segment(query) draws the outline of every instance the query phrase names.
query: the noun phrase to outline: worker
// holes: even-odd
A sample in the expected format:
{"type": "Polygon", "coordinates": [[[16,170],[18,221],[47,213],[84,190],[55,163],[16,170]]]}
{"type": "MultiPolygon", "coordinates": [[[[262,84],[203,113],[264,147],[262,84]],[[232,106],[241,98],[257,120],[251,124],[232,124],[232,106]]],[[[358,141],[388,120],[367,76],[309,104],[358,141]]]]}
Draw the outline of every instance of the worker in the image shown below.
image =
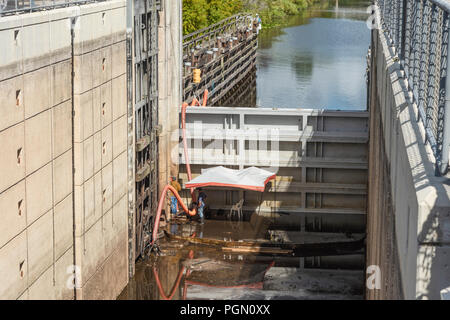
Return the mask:
{"type": "Polygon", "coordinates": [[[262,21],[260,17],[259,18],[259,14],[256,14],[257,28],[257,33],[258,35],[261,29],[262,29],[262,21]]]}
{"type": "Polygon", "coordinates": [[[202,188],[199,188],[198,191],[199,193],[197,206],[198,210],[198,214],[200,219],[200,224],[204,224],[204,209],[206,204],[205,200],[206,201],[207,196],[205,192],[204,193],[202,188]]]}
{"type": "MultiPolygon", "coordinates": [[[[173,195],[171,195],[171,205],[170,203],[171,213],[174,214],[176,216],[178,212],[178,202],[177,198],[173,195]]],[[[172,176],[171,179],[170,185],[178,192],[182,191],[181,190],[181,187],[175,176],[172,176]]]]}

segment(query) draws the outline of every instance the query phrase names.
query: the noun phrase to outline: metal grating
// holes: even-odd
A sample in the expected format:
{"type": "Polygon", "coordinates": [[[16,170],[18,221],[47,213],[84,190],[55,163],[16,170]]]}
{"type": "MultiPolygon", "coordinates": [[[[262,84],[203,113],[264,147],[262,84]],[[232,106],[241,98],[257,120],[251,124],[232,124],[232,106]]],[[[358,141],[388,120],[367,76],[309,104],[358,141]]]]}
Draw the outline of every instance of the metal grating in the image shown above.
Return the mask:
{"type": "Polygon", "coordinates": [[[185,36],[183,41],[183,61],[184,65],[183,76],[183,101],[189,103],[195,98],[199,100],[203,95],[204,90],[208,88],[209,94],[208,105],[216,105],[221,102],[233,102],[227,98],[231,95],[235,95],[236,85],[242,82],[254,69],[256,64],[257,36],[257,28],[255,16],[243,13],[230,17],[208,27],[185,36]],[[193,83],[193,69],[201,69],[201,83],[193,83]]]}
{"type": "Polygon", "coordinates": [[[135,84],[134,88],[135,108],[136,152],[135,166],[136,170],[136,244],[135,259],[142,255],[149,240],[153,222],[153,215],[156,211],[158,199],[158,163],[157,159],[158,151],[158,30],[159,18],[158,13],[160,1],[150,0],[145,1],[137,0],[134,7],[134,62],[135,84]]]}

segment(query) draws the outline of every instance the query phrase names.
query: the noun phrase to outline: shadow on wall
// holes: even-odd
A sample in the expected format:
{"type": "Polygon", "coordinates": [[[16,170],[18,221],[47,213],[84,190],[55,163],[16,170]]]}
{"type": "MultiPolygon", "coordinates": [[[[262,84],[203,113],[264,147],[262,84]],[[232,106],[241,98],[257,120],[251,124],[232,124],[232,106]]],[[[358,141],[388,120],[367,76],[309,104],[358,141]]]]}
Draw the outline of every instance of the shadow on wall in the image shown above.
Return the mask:
{"type": "MultiPolygon", "coordinates": [[[[416,199],[419,205],[417,214],[418,226],[417,235],[418,246],[417,250],[416,299],[440,299],[440,291],[450,286],[450,273],[448,270],[450,263],[450,252],[448,244],[450,239],[450,200],[448,194],[448,188],[450,181],[449,177],[435,177],[434,174],[435,169],[434,164],[428,161],[424,163],[423,159],[428,159],[428,157],[422,136],[419,135],[414,143],[406,146],[409,157],[413,157],[410,161],[417,163],[411,170],[416,192],[426,192],[426,199],[416,199]],[[421,224],[421,211],[428,216],[421,224]],[[419,149],[419,153],[415,154],[409,150],[414,147],[419,149]],[[434,202],[430,204],[430,199],[434,198],[434,202]],[[428,192],[424,191],[428,188],[428,192]]],[[[419,126],[416,121],[411,121],[411,125],[415,132],[420,132],[419,126]]],[[[410,119],[415,119],[416,116],[411,108],[408,109],[410,119]]]]}

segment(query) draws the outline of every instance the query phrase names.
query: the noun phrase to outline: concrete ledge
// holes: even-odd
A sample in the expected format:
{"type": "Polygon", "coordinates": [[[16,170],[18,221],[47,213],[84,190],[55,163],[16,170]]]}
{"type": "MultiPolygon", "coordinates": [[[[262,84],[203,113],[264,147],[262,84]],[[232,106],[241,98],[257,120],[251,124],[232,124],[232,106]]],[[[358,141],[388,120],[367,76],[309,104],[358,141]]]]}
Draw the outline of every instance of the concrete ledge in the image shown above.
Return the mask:
{"type": "Polygon", "coordinates": [[[416,120],[417,106],[412,103],[411,94],[408,90],[410,86],[401,69],[398,58],[394,56],[383,32],[375,32],[378,37],[375,41],[379,50],[375,49],[377,57],[377,93],[380,103],[381,118],[384,132],[385,150],[391,177],[391,190],[395,215],[395,223],[396,241],[399,252],[400,266],[406,298],[439,299],[439,293],[450,281],[449,265],[450,261],[449,251],[450,245],[450,183],[447,177],[436,177],[434,166],[435,160],[430,146],[424,144],[425,131],[422,123],[416,120]]]}

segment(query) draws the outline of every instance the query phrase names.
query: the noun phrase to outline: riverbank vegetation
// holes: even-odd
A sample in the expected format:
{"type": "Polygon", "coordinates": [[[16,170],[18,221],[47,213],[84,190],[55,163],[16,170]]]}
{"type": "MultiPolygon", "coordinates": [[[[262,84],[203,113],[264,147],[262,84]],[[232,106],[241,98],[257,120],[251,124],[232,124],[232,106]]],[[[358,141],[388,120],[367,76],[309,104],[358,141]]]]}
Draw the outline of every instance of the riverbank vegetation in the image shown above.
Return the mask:
{"type": "Polygon", "coordinates": [[[261,16],[264,28],[272,27],[282,25],[285,18],[292,15],[297,15],[313,4],[320,3],[326,3],[329,1],[321,0],[183,0],[183,30],[184,34],[188,34],[212,24],[232,15],[243,11],[257,13],[261,16]]]}

